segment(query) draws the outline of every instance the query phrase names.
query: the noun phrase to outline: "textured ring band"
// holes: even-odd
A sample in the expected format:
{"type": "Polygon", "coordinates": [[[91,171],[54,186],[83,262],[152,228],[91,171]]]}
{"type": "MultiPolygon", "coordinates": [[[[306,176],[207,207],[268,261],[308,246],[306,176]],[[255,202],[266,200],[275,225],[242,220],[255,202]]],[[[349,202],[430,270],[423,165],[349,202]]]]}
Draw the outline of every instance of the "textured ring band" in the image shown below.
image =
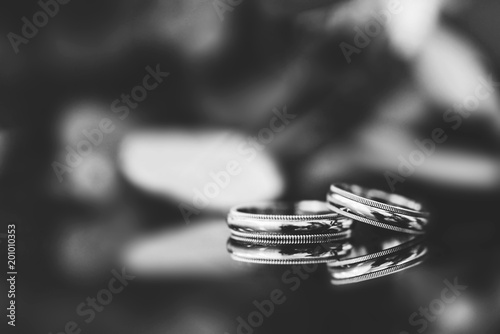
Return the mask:
{"type": "Polygon", "coordinates": [[[423,262],[427,254],[427,246],[423,243],[418,243],[410,247],[403,249],[397,252],[384,255],[378,258],[352,264],[334,267],[330,266],[329,271],[332,285],[340,285],[360,282],[392,274],[415,266],[423,262]]]}
{"type": "Polygon", "coordinates": [[[422,210],[421,204],[399,195],[390,194],[379,190],[372,190],[353,185],[339,184],[341,185],[332,185],[327,196],[328,207],[333,211],[353,219],[379,227],[400,232],[415,234],[421,234],[425,232],[424,228],[428,223],[428,213],[422,210]],[[369,198],[361,197],[361,195],[367,196],[369,198]]]}
{"type": "Polygon", "coordinates": [[[330,211],[325,202],[305,200],[293,203],[281,202],[271,202],[236,206],[229,211],[227,222],[232,234],[236,237],[257,241],[264,241],[268,242],[274,240],[284,243],[316,243],[331,239],[345,239],[350,237],[350,228],[352,224],[352,219],[346,217],[330,211]]]}
{"type": "Polygon", "coordinates": [[[329,268],[333,268],[345,266],[383,258],[392,254],[398,253],[419,244],[423,244],[425,240],[425,236],[418,236],[406,234],[390,234],[385,236],[380,236],[377,238],[373,238],[366,240],[354,240],[351,242],[352,248],[349,254],[340,258],[336,261],[331,261],[327,264],[329,268]]]}
{"type": "Polygon", "coordinates": [[[335,193],[360,203],[387,211],[405,215],[409,215],[421,217],[428,217],[429,213],[425,211],[421,203],[412,200],[397,194],[393,194],[377,189],[371,189],[352,184],[339,183],[330,185],[330,193],[335,194],[335,193]]]}
{"type": "Polygon", "coordinates": [[[337,240],[344,240],[351,237],[352,231],[350,230],[345,230],[345,231],[334,233],[310,234],[299,234],[295,235],[254,233],[244,233],[237,231],[232,231],[231,238],[241,241],[253,243],[264,244],[307,244],[312,243],[317,244],[337,240]]]}
{"type": "Polygon", "coordinates": [[[326,263],[333,260],[336,260],[348,253],[352,246],[349,242],[341,241],[331,242],[314,245],[261,245],[254,243],[250,243],[237,240],[232,237],[228,239],[227,249],[233,259],[238,261],[265,264],[285,265],[326,263]]]}

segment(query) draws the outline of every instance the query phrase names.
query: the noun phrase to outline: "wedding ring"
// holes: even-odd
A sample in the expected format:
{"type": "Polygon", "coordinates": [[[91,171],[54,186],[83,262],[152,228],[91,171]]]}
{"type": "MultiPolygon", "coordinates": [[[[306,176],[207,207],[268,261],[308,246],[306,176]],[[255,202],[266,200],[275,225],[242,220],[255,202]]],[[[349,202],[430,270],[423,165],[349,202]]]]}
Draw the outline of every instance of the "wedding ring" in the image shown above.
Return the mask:
{"type": "Polygon", "coordinates": [[[422,263],[425,259],[427,253],[427,249],[424,237],[407,234],[391,235],[386,235],[372,236],[374,235],[361,236],[351,241],[352,247],[348,254],[337,259],[328,262],[327,265],[332,285],[340,285],[360,282],[392,274],[404,270],[422,263]]]}
{"type": "Polygon", "coordinates": [[[343,215],[349,218],[379,227],[400,232],[415,234],[421,234],[425,233],[425,228],[428,223],[429,213],[424,210],[421,204],[400,195],[392,194],[380,190],[364,188],[356,185],[340,184],[333,184],[330,188],[327,198],[328,208],[335,212],[343,215]]]}
{"type": "Polygon", "coordinates": [[[293,203],[279,202],[260,203],[233,207],[228,214],[227,222],[233,238],[242,241],[264,244],[293,244],[320,243],[332,240],[340,240],[349,238],[351,234],[352,219],[330,211],[325,202],[310,200],[306,200],[293,203]]]}
{"type": "Polygon", "coordinates": [[[307,264],[326,263],[329,261],[337,259],[348,253],[352,246],[348,242],[344,241],[331,242],[320,244],[282,245],[261,245],[254,243],[237,240],[231,237],[228,241],[227,249],[233,259],[237,261],[263,264],[286,265],[307,264]]]}
{"type": "Polygon", "coordinates": [[[388,275],[413,267],[422,263],[425,259],[427,252],[427,248],[425,244],[421,242],[419,243],[411,243],[407,247],[403,247],[394,252],[382,253],[375,257],[364,261],[341,265],[337,265],[333,266],[328,264],[332,285],[340,285],[361,282],[388,275]]]}
{"type": "Polygon", "coordinates": [[[425,237],[420,235],[400,234],[398,235],[384,235],[375,236],[371,235],[367,238],[359,237],[350,240],[352,247],[347,255],[336,260],[328,263],[329,268],[343,267],[343,266],[355,264],[377,259],[403,251],[416,245],[424,243],[425,237]]]}

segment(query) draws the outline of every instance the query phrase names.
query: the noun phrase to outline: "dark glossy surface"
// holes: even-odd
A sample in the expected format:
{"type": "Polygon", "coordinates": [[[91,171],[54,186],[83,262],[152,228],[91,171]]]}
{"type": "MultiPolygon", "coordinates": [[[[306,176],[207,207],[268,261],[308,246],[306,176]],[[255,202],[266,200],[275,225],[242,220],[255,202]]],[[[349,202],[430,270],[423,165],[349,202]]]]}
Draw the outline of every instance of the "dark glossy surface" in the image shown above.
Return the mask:
{"type": "Polygon", "coordinates": [[[344,284],[360,282],[388,275],[414,266],[422,262],[427,250],[423,237],[397,234],[392,234],[380,236],[375,235],[361,235],[357,233],[349,240],[325,243],[285,245],[270,242],[264,243],[253,240],[239,240],[232,237],[228,240],[227,249],[233,259],[239,261],[256,263],[285,265],[315,263],[326,263],[332,278],[332,284],[344,284]]]}

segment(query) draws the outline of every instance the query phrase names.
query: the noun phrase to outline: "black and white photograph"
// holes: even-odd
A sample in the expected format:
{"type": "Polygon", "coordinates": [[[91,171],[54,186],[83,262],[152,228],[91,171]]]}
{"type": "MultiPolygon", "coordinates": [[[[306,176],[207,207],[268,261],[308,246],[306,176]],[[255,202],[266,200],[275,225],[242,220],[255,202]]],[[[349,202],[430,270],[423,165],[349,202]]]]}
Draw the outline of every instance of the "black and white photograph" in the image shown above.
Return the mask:
{"type": "Polygon", "coordinates": [[[0,334],[500,334],[500,19],[499,0],[5,0],[0,3],[0,272],[0,334]]]}

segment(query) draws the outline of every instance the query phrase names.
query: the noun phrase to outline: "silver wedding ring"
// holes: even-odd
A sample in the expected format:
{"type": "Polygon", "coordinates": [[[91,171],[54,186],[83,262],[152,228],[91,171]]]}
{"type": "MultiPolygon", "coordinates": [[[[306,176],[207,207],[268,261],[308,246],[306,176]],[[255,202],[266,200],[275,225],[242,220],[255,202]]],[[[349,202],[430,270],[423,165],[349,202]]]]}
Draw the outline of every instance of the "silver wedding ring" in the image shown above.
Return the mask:
{"type": "Polygon", "coordinates": [[[429,219],[429,213],[425,211],[421,204],[417,202],[400,195],[392,194],[379,190],[366,188],[356,185],[341,184],[332,184],[327,195],[328,208],[337,213],[361,222],[373,225],[378,227],[400,232],[414,234],[423,234],[428,223],[429,219]]]}
{"type": "Polygon", "coordinates": [[[340,285],[360,282],[387,275],[409,268],[418,264],[424,260],[427,253],[427,247],[424,241],[424,236],[418,236],[407,234],[381,236],[375,239],[358,241],[354,240],[352,243],[352,247],[347,254],[327,263],[328,270],[330,275],[332,285],[340,285]]]}
{"type": "Polygon", "coordinates": [[[230,238],[227,245],[227,249],[233,259],[237,261],[263,264],[284,265],[312,264],[321,263],[327,263],[333,260],[337,260],[348,253],[353,246],[345,241],[336,241],[319,244],[288,244],[284,245],[251,243],[238,240],[234,238],[230,238]]]}
{"type": "Polygon", "coordinates": [[[361,262],[339,266],[329,266],[329,271],[332,285],[338,285],[356,283],[369,280],[380,277],[390,275],[395,273],[418,265],[424,261],[427,254],[427,246],[423,243],[418,243],[412,245],[397,252],[385,254],[379,257],[361,262]]]}
{"type": "Polygon", "coordinates": [[[271,202],[240,205],[232,208],[228,214],[227,221],[231,234],[227,244],[227,249],[233,259],[238,261],[264,264],[293,265],[326,263],[332,285],[340,285],[364,281],[398,272],[419,264],[426,258],[427,248],[423,240],[429,220],[429,214],[420,203],[399,195],[389,193],[379,190],[341,183],[331,185],[326,202],[310,200],[295,202],[271,202]],[[360,233],[363,229],[356,230],[357,234],[352,236],[353,221],[358,221],[376,226],[385,230],[379,230],[381,236],[374,238],[374,232],[360,233]],[[396,234],[386,230],[404,232],[396,234]]]}
{"type": "Polygon", "coordinates": [[[300,244],[321,243],[336,240],[345,240],[351,236],[352,219],[330,211],[325,202],[309,200],[295,202],[277,202],[257,203],[233,207],[228,214],[227,222],[231,232],[231,238],[241,241],[263,244],[300,244]]]}

